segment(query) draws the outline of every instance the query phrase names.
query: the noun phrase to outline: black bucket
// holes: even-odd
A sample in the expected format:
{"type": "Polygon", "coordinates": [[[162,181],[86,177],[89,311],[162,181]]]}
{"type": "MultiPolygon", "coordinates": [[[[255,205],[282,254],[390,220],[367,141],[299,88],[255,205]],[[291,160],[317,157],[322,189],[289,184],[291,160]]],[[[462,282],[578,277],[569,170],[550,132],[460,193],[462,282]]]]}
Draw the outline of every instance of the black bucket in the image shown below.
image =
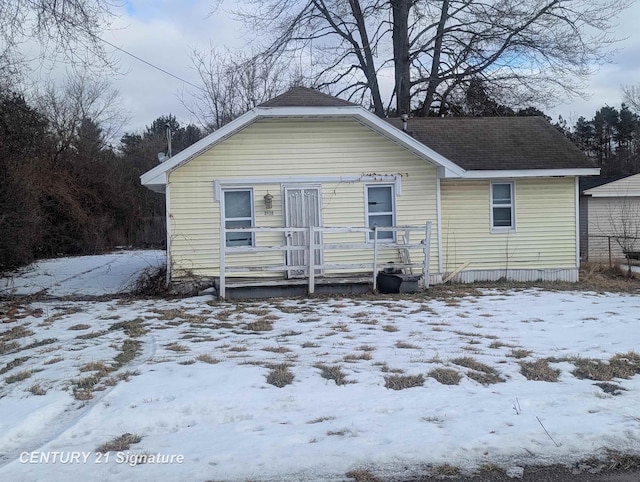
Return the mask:
{"type": "Polygon", "coordinates": [[[400,293],[400,287],[404,279],[399,275],[382,272],[377,273],[377,284],[379,292],[385,294],[396,293],[400,293]]]}

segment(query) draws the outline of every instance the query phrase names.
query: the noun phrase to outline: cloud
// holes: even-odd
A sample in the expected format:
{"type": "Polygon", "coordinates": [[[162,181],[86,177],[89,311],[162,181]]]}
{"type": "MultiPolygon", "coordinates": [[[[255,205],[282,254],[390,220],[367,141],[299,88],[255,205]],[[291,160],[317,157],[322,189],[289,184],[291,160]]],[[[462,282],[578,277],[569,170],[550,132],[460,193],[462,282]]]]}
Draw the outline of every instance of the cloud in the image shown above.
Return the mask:
{"type": "MultiPolygon", "coordinates": [[[[146,0],[136,0],[127,2],[125,13],[119,17],[112,30],[103,36],[109,42],[155,66],[191,83],[198,84],[198,78],[190,59],[192,49],[207,49],[210,44],[230,47],[242,45],[238,26],[225,11],[221,11],[209,16],[211,5],[209,1],[191,0],[182,2],[146,0]]],[[[123,73],[114,82],[114,86],[119,90],[131,112],[131,122],[125,127],[125,131],[138,131],[161,115],[173,114],[182,122],[193,122],[192,117],[179,100],[180,95],[193,87],[165,73],[120,51],[115,51],[123,73]]]]}
{"type": "MultiPolygon", "coordinates": [[[[150,63],[190,82],[198,84],[198,79],[190,60],[190,52],[194,49],[208,49],[210,45],[238,49],[246,48],[247,38],[240,24],[232,19],[231,10],[240,3],[226,2],[212,14],[213,0],[128,0],[113,26],[113,30],[104,34],[105,39],[150,63]]],[[[622,41],[618,44],[619,52],[613,56],[612,63],[603,65],[591,79],[587,89],[590,94],[589,99],[571,99],[553,109],[544,110],[555,118],[561,114],[572,126],[580,115],[591,119],[596,111],[605,104],[619,107],[622,98],[621,85],[640,84],[640,33],[636,22],[640,15],[640,2],[636,2],[632,7],[623,13],[616,34],[622,41]]],[[[182,82],[120,52],[115,52],[123,73],[114,80],[114,86],[119,89],[131,114],[131,121],[125,127],[126,132],[141,130],[160,115],[173,114],[182,122],[196,122],[177,97],[191,88],[182,82]]],[[[385,85],[393,78],[392,74],[386,79],[381,79],[385,85]]]]}

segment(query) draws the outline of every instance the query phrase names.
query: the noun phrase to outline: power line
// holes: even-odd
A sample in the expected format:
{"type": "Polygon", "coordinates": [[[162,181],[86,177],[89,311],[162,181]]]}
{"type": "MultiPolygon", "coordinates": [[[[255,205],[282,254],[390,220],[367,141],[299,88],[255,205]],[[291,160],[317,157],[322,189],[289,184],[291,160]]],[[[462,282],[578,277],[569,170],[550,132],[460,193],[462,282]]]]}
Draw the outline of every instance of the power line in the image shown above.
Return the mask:
{"type": "Polygon", "coordinates": [[[108,41],[91,31],[84,25],[74,22],[47,4],[38,5],[32,0],[28,0],[28,3],[34,8],[48,10],[54,17],[68,24],[72,27],[83,31],[89,36],[133,58],[138,61],[143,63],[157,70],[186,84],[206,93],[205,89],[173,73],[146,60],[135,54],[108,41]]]}
{"type": "Polygon", "coordinates": [[[201,91],[206,92],[203,88],[172,73],[142,58],[122,48],[117,46],[110,42],[96,35],[92,35],[97,39],[117,50],[163,73],[172,77],[201,91]]]}

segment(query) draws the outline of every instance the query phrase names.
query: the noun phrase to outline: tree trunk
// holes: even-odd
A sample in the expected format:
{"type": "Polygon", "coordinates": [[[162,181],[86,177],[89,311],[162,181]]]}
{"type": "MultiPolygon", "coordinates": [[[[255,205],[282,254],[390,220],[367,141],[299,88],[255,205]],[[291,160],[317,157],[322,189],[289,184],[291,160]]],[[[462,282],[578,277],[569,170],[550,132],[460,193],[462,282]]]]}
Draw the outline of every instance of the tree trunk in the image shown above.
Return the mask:
{"type": "Polygon", "coordinates": [[[397,114],[410,113],[411,109],[410,78],[410,69],[408,20],[410,5],[409,0],[391,0],[393,22],[392,33],[394,57],[395,79],[396,106],[397,114]]]}
{"type": "MultiPolygon", "coordinates": [[[[419,112],[419,116],[427,116],[434,100],[435,93],[439,83],[438,77],[442,47],[444,28],[449,16],[449,0],[443,0],[441,14],[438,25],[432,59],[432,63],[424,102],[419,112]]],[[[443,105],[440,106],[440,111],[443,111],[443,105]]]]}
{"type": "Polygon", "coordinates": [[[380,117],[385,117],[385,111],[379,87],[375,65],[365,21],[359,1],[360,0],[350,0],[350,4],[354,18],[356,19],[357,28],[359,32],[361,40],[365,62],[363,66],[371,94],[375,114],[380,117]]]}

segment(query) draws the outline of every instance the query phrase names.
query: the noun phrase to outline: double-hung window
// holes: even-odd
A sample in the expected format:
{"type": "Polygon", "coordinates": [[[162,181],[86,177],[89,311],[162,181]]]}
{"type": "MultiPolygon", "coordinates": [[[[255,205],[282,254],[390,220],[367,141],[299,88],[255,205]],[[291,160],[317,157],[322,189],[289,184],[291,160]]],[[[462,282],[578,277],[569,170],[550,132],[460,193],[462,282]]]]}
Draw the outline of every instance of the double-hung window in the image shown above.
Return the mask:
{"type": "MultiPolygon", "coordinates": [[[[230,189],[223,191],[224,199],[224,222],[225,228],[245,228],[254,226],[253,199],[253,189],[230,189]]],[[[250,232],[232,232],[226,234],[226,247],[241,246],[253,246],[253,234],[250,232]]]]}
{"type": "Polygon", "coordinates": [[[492,232],[501,232],[515,230],[515,213],[514,190],[514,182],[491,182],[491,228],[492,232]]]}
{"type": "MultiPolygon", "coordinates": [[[[366,214],[368,226],[372,228],[376,226],[381,228],[395,225],[395,215],[394,202],[395,198],[393,185],[370,185],[366,187],[366,214]]],[[[384,231],[380,229],[378,232],[378,239],[395,239],[394,232],[390,231],[384,231]]],[[[374,233],[370,232],[368,237],[369,241],[374,239],[374,233]]]]}

